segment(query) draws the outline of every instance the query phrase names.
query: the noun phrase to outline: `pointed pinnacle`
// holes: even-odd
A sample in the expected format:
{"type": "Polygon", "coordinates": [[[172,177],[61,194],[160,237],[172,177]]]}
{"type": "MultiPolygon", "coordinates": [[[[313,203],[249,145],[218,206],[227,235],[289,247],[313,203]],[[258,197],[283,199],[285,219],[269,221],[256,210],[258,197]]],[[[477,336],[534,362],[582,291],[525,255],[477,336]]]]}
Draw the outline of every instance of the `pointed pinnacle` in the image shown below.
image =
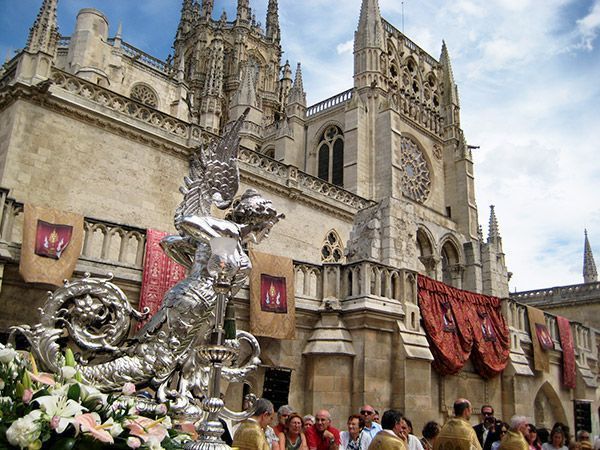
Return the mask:
{"type": "Polygon", "coordinates": [[[583,271],[584,283],[590,283],[598,281],[597,271],[591,247],[588,237],[587,232],[587,228],[584,231],[584,254],[583,271]]]}
{"type": "Polygon", "coordinates": [[[495,205],[490,205],[490,215],[488,233],[488,243],[498,242],[501,238],[500,236],[498,224],[495,212],[495,205]]]}

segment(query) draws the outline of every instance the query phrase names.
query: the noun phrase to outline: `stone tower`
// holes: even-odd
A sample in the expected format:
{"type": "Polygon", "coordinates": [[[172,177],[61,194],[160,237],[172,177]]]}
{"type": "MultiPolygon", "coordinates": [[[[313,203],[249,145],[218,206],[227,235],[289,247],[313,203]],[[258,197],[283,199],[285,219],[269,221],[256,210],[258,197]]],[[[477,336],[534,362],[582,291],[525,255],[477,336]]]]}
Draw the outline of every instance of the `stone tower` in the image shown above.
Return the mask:
{"type": "Polygon", "coordinates": [[[592,251],[587,234],[587,230],[584,230],[584,252],[583,271],[583,275],[584,283],[588,283],[597,282],[598,280],[597,272],[595,262],[592,251]]]}
{"type": "Polygon", "coordinates": [[[174,56],[175,66],[183,65],[184,81],[191,89],[193,120],[209,130],[217,133],[228,123],[238,117],[238,112],[249,106],[251,110],[242,134],[243,144],[252,149],[260,148],[263,142],[262,128],[272,124],[284,111],[284,99],[280,96],[283,86],[287,83],[286,74],[281,72],[281,53],[278,5],[276,0],[269,0],[266,19],[266,29],[262,29],[253,16],[249,0],[238,0],[235,20],[228,22],[225,12],[218,21],[212,18],[214,0],[203,0],[201,6],[191,0],[183,0],[180,21],[174,43],[174,56]]]}

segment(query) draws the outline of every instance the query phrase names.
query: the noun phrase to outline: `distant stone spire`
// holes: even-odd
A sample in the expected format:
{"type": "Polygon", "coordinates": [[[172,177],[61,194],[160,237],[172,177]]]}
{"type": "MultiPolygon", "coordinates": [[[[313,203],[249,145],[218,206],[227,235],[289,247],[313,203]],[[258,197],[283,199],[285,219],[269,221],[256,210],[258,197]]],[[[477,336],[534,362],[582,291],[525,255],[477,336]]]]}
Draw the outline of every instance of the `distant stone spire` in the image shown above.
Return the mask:
{"type": "Polygon", "coordinates": [[[236,17],[237,21],[250,23],[251,18],[251,10],[249,4],[249,0],[238,0],[237,9],[237,15],[236,17]]]}
{"type": "Polygon", "coordinates": [[[377,0],[362,0],[360,15],[358,28],[356,32],[354,45],[355,51],[366,48],[382,48],[385,44],[384,30],[381,18],[379,6],[377,0]]]}
{"type": "Polygon", "coordinates": [[[301,63],[298,63],[294,81],[292,87],[289,92],[288,97],[288,104],[296,103],[303,106],[306,106],[306,94],[304,90],[301,66],[301,63]]]}
{"type": "Polygon", "coordinates": [[[51,55],[55,55],[58,44],[59,36],[56,13],[58,0],[43,0],[42,5],[35,21],[30,30],[26,47],[26,50],[32,53],[43,52],[51,55]]]}
{"type": "Polygon", "coordinates": [[[501,238],[500,234],[497,220],[495,212],[495,205],[490,205],[490,214],[489,223],[488,236],[487,243],[501,243],[501,238]]]}
{"type": "Polygon", "coordinates": [[[588,239],[587,230],[584,230],[584,236],[585,234],[584,243],[584,252],[583,273],[584,283],[590,283],[598,281],[597,271],[591,247],[588,239]]]}
{"type": "Polygon", "coordinates": [[[214,5],[214,0],[202,0],[202,8],[201,13],[202,17],[206,19],[210,19],[212,16],[213,9],[214,5]]]}
{"type": "Polygon", "coordinates": [[[266,23],[266,37],[275,41],[279,41],[281,33],[280,32],[279,20],[278,7],[278,0],[269,0],[267,12],[266,23]]]}
{"type": "Polygon", "coordinates": [[[440,64],[442,65],[444,82],[448,87],[445,92],[445,99],[447,105],[454,105],[459,106],[459,102],[458,89],[455,82],[449,54],[445,41],[443,41],[440,59],[440,64]]]}

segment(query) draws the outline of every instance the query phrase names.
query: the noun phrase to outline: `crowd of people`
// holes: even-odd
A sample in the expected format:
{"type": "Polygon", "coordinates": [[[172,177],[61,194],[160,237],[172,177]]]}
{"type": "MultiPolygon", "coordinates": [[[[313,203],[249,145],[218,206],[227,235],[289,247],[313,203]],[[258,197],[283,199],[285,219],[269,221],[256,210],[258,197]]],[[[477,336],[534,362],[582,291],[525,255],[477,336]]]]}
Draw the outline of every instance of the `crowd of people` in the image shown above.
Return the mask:
{"type": "Polygon", "coordinates": [[[581,430],[573,437],[568,426],[558,422],[550,430],[543,428],[538,429],[523,416],[514,416],[507,422],[496,419],[492,405],[482,405],[481,410],[481,422],[475,426],[471,426],[472,406],[468,399],[457,399],[453,406],[454,416],[442,425],[434,421],[427,422],[422,429],[420,440],[414,433],[411,420],[398,410],[390,409],[381,414],[371,405],[363,405],[358,412],[348,417],[345,430],[341,431],[333,426],[329,411],[321,409],[314,415],[301,415],[288,405],[281,406],[276,413],[276,425],[271,426],[275,419],[274,405],[267,399],[258,399],[254,416],[240,424],[234,431],[232,441],[227,443],[240,450],[593,450],[600,450],[600,438],[592,445],[589,431],[581,430]]]}

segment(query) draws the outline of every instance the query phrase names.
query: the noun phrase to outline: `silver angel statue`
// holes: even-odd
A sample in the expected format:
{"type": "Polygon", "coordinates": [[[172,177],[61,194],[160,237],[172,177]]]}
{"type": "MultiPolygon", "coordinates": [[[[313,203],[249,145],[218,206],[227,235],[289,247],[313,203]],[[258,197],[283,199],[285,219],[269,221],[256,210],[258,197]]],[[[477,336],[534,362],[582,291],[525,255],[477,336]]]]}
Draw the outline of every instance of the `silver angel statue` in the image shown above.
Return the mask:
{"type": "MultiPolygon", "coordinates": [[[[230,129],[223,138],[205,147],[201,145],[191,157],[189,174],[180,189],[184,199],[175,211],[174,222],[179,235],[167,237],[160,243],[167,255],[188,269],[186,277],[166,293],[159,311],[131,338],[126,337],[132,319],[143,319],[147,313],[134,310],[121,290],[108,279],[85,278],[74,282],[65,282],[65,286],[50,294],[41,312],[41,322],[34,327],[22,326],[13,328],[26,336],[38,361],[48,370],[58,372],[62,364],[61,339],[66,333],[92,357],[80,357],[79,369],[84,379],[106,392],[120,390],[126,382],[154,388],[160,401],[170,400],[174,412],[189,415],[202,414],[197,400],[207,396],[208,368],[203,366],[197,350],[207,342],[213,326],[216,301],[215,280],[207,270],[211,253],[210,243],[214,238],[225,237],[236,239],[237,245],[231,259],[230,295],[234,295],[246,281],[252,265],[244,249],[248,242],[257,243],[267,237],[271,229],[283,216],[274,209],[271,202],[250,188],[237,198],[239,175],[237,161],[239,134],[245,114],[230,129]],[[227,210],[223,220],[212,216],[212,208],[227,210]]],[[[260,363],[258,342],[248,333],[238,330],[236,338],[225,343],[237,351],[242,340],[250,345],[251,353],[242,367],[236,359],[222,368],[223,378],[239,382],[260,363]]],[[[235,419],[235,414],[226,410],[224,415],[235,419]]]]}

